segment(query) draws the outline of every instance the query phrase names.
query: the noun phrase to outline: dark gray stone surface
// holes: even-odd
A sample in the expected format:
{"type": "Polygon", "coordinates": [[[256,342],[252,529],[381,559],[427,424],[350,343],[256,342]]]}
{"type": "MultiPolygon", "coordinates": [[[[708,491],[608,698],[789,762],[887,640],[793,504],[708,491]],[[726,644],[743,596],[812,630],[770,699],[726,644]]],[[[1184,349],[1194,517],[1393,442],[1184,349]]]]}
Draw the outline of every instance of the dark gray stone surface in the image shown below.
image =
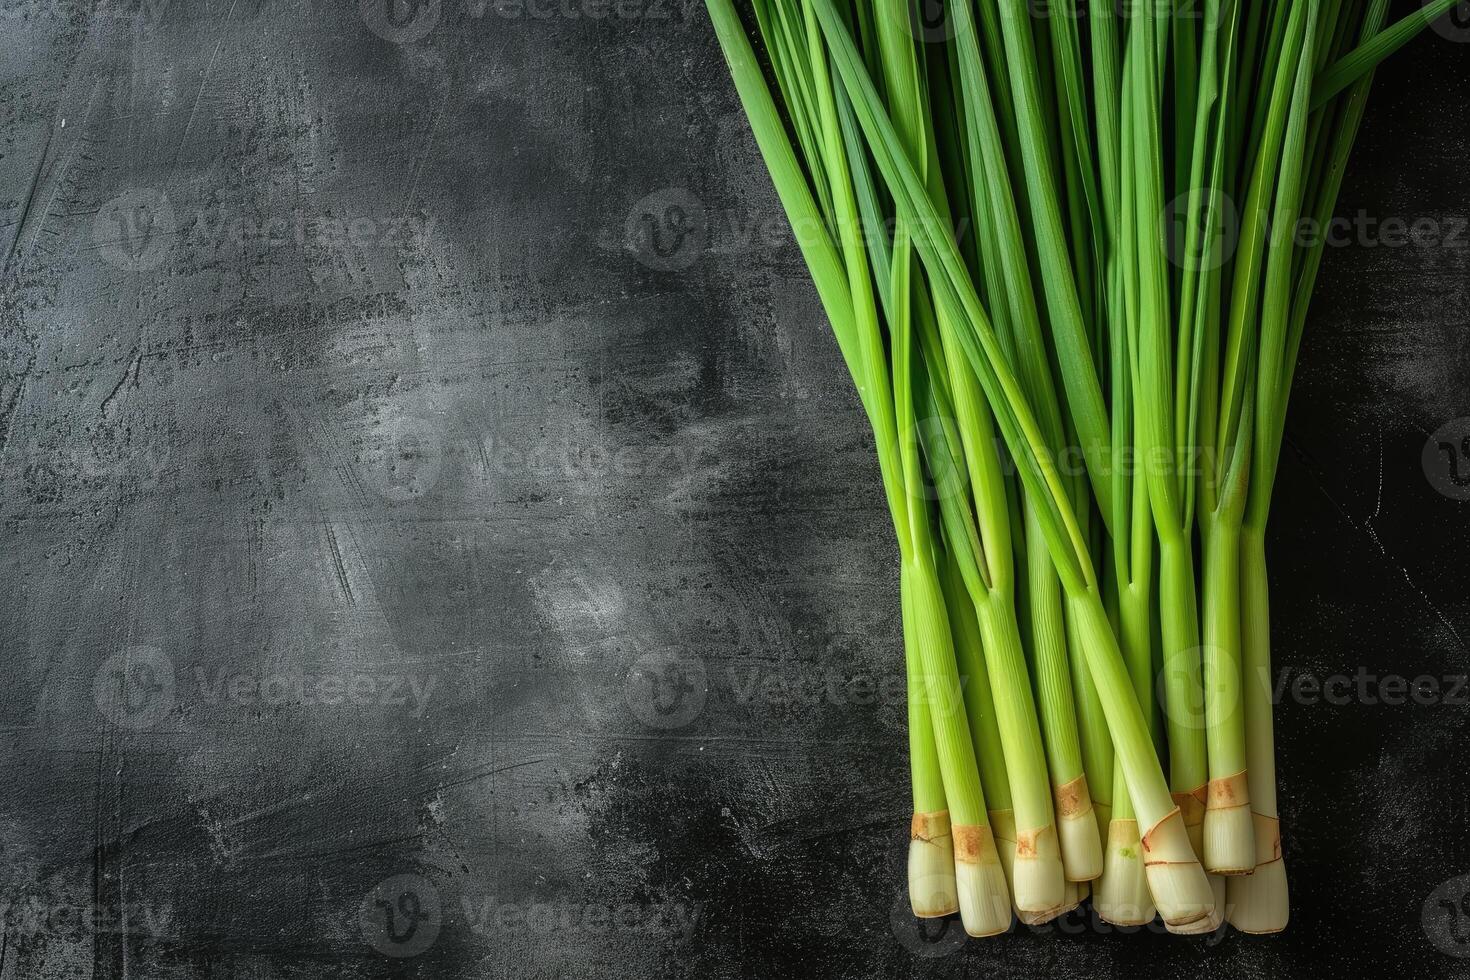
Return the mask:
{"type": "MultiPolygon", "coordinates": [[[[954,931],[921,935],[903,912],[902,867],[908,808],[893,551],[863,420],[738,108],[700,6],[687,0],[450,0],[400,5],[398,22],[346,0],[0,0],[0,898],[0,980],[748,976],[1466,976],[1470,942],[1464,690],[1402,705],[1288,696],[1281,708],[1283,803],[1296,909],[1289,933],[1269,940],[1112,935],[1083,919],[961,948],[954,931]]],[[[1330,253],[1301,367],[1273,525],[1276,642],[1285,678],[1465,676],[1469,527],[1457,484],[1429,434],[1469,413],[1466,87],[1470,46],[1428,35],[1382,74],[1341,211],[1440,223],[1402,246],[1358,241],[1330,253]]]]}

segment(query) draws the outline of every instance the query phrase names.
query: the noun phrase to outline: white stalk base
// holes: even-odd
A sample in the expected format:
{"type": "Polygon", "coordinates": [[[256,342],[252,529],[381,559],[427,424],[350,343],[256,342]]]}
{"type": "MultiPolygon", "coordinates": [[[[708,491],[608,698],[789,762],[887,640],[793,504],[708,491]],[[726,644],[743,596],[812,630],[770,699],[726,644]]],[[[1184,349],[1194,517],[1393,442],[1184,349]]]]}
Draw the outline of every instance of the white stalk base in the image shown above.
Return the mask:
{"type": "Polygon", "coordinates": [[[1103,852],[1085,774],[1066,784],[1054,788],[1057,826],[1065,875],[1068,881],[1076,882],[1090,881],[1100,876],[1103,870],[1103,852]]]}
{"type": "Polygon", "coordinates": [[[1061,903],[1052,909],[1042,912],[1021,914],[1019,918],[1022,923],[1029,926],[1039,926],[1051,921],[1077,908],[1082,899],[1082,889],[1087,886],[1072,882],[1066,882],[1064,889],[1064,897],[1061,903]]]}
{"type": "Polygon", "coordinates": [[[1252,814],[1250,808],[1246,771],[1232,776],[1211,780],[1207,788],[1207,801],[1203,824],[1203,862],[1207,871],[1217,874],[1232,875],[1250,874],[1257,864],[1257,857],[1252,814]]]}
{"type": "Polygon", "coordinates": [[[1166,926],[1169,932],[1178,935],[1207,935],[1218,931],[1225,922],[1227,890],[1227,878],[1220,875],[1206,874],[1214,896],[1214,908],[1210,915],[1191,924],[1177,927],[1166,926]]]}
{"type": "Polygon", "coordinates": [[[1286,927],[1289,917],[1289,895],[1286,870],[1281,854],[1278,819],[1254,813],[1258,864],[1250,876],[1230,877],[1227,888],[1229,921],[1237,929],[1248,934],[1267,934],[1280,932],[1286,927]]]}
{"type": "Polygon", "coordinates": [[[1060,848],[1056,831],[1052,825],[1035,830],[1017,832],[1014,861],[1011,870],[1011,880],[1017,912],[1025,922],[1025,916],[1049,913],[1061,908],[1065,900],[1065,880],[1060,848]]]}
{"type": "Polygon", "coordinates": [[[917,813],[913,816],[908,861],[908,879],[910,900],[914,915],[919,918],[936,918],[955,913],[960,909],[957,891],[953,845],[947,810],[930,813],[917,813]]]}
{"type": "Polygon", "coordinates": [[[1138,826],[1136,820],[1115,820],[1110,823],[1104,872],[1093,888],[1093,904],[1101,919],[1118,926],[1142,926],[1152,921],[1156,912],[1147,881],[1138,826]]]}
{"type": "Polygon", "coordinates": [[[1011,898],[991,828],[987,826],[954,826],[956,859],[955,875],[961,920],[967,934],[974,937],[994,936],[1009,930],[1012,920],[1011,898]]]}

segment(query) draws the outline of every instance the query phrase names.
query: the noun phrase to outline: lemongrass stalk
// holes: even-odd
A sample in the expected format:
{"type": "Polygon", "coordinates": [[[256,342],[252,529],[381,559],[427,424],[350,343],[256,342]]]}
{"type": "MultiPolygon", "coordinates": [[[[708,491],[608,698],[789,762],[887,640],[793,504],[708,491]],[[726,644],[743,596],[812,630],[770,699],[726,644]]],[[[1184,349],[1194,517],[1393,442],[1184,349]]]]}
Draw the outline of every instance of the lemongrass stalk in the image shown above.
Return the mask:
{"type": "Polygon", "coordinates": [[[1037,513],[1027,500],[1025,512],[1027,548],[1026,561],[1028,597],[1031,604],[1031,661],[1064,864],[1068,881],[1090,880],[1101,873],[1101,852],[1087,779],[1084,773],[1074,699],[1061,588],[1039,526],[1037,513]]]}
{"type": "MultiPolygon", "coordinates": [[[[1307,249],[1296,281],[1296,295],[1283,353],[1263,342],[1251,489],[1241,548],[1241,578],[1247,748],[1250,759],[1252,807],[1256,830],[1257,864],[1254,875],[1231,881],[1229,896],[1231,925],[1247,933],[1275,933],[1285,928],[1289,917],[1289,894],[1281,844],[1272,715],[1269,595],[1265,547],[1266,521],[1284,426],[1288,396],[1307,308],[1325,244],[1320,238],[1307,249]]],[[[1311,214],[1321,228],[1331,216],[1341,183],[1344,165],[1359,130],[1373,76],[1371,69],[1354,83],[1343,100],[1342,115],[1331,142],[1328,165],[1311,214]]],[[[1372,38],[1386,18],[1388,0],[1372,0],[1364,16],[1362,34],[1372,38]]]]}
{"type": "Polygon", "coordinates": [[[925,668],[918,650],[921,639],[917,632],[911,590],[901,587],[901,604],[906,656],[907,698],[910,767],[914,814],[911,822],[908,861],[908,887],[912,911],[917,918],[936,918],[956,913],[960,908],[955,865],[955,846],[924,675],[925,668]]]}
{"type": "MultiPolygon", "coordinates": [[[[1136,473],[1136,461],[1130,456],[1137,440],[1128,344],[1129,294],[1136,307],[1136,281],[1125,282],[1134,267],[1116,254],[1121,245],[1118,235],[1123,190],[1120,166],[1122,143],[1118,51],[1111,13],[1106,3],[1093,4],[1098,131],[1104,145],[1099,148],[1099,159],[1104,165],[1103,194],[1107,218],[1109,250],[1107,301],[1113,458],[1114,503],[1119,509],[1112,526],[1127,529],[1110,540],[1118,638],[1147,728],[1155,732],[1152,650],[1154,616],[1153,562],[1153,526],[1149,510],[1146,479],[1136,473]]],[[[1120,759],[1114,758],[1111,816],[1104,837],[1104,872],[1093,888],[1093,906],[1105,921],[1127,926],[1144,925],[1157,914],[1147,882],[1140,830],[1120,759]]]]}
{"type": "Polygon", "coordinates": [[[1008,772],[995,709],[993,691],[985,664],[980,627],[957,558],[951,549],[944,554],[941,576],[945,602],[949,615],[967,718],[988,811],[993,824],[997,812],[1005,812],[1014,821],[1008,772]]]}
{"type": "Polygon", "coordinates": [[[1062,481],[1046,451],[1045,441],[986,317],[959,254],[925,192],[923,181],[912,165],[853,44],[843,18],[831,0],[812,0],[829,44],[831,60],[848,91],[856,114],[900,214],[908,216],[915,231],[914,240],[942,309],[966,327],[961,340],[1011,452],[1028,495],[1045,505],[1042,531],[1052,549],[1053,562],[1070,594],[1078,596],[1079,626],[1091,674],[1097,687],[1133,798],[1145,826],[1144,841],[1150,854],[1148,871],[1151,889],[1167,924],[1181,927],[1211,915],[1215,896],[1191,850],[1181,816],[1173,804],[1104,609],[1090,561],[1062,481]]]}
{"type": "MultiPolygon", "coordinates": [[[[1243,682],[1240,647],[1239,565],[1240,533],[1238,521],[1231,515],[1217,521],[1205,537],[1203,582],[1204,590],[1203,634],[1206,728],[1211,778],[1208,785],[1204,823],[1204,858],[1207,869],[1218,874],[1246,874],[1255,867],[1255,846],[1251,816],[1241,687],[1243,682]]],[[[1244,497],[1243,484],[1234,493],[1244,497]]]]}
{"type": "Polygon", "coordinates": [[[1282,854],[1276,778],[1270,666],[1270,619],[1264,529],[1247,526],[1241,537],[1241,604],[1242,644],[1245,678],[1243,690],[1256,866],[1251,875],[1230,878],[1227,891],[1228,918],[1232,926],[1246,933],[1260,934],[1283,931],[1289,919],[1289,894],[1285,864],[1282,854]]]}
{"type": "MultiPolygon", "coordinates": [[[[1221,280],[1227,257],[1221,254],[1218,233],[1222,225],[1222,205],[1229,202],[1216,196],[1229,185],[1234,144],[1229,140],[1237,107],[1248,103],[1243,94],[1238,94],[1241,18],[1237,0],[1230,0],[1223,9],[1213,0],[1210,5],[1210,23],[1220,29],[1207,31],[1196,124],[1192,182],[1196,187],[1215,188],[1203,201],[1206,210],[1202,222],[1192,206],[1186,261],[1198,258],[1198,266],[1183,278],[1186,293],[1180,304],[1181,327],[1179,352],[1180,382],[1188,391],[1187,415],[1176,418],[1193,446],[1206,448],[1203,473],[1196,465],[1186,468],[1184,488],[1185,514],[1198,508],[1205,525],[1214,509],[1214,434],[1218,414],[1221,280]],[[1188,380],[1184,381],[1185,343],[1192,344],[1187,360],[1188,380]]],[[[1211,599],[1210,582],[1205,582],[1205,614],[1206,650],[1230,640],[1216,626],[1223,606],[1211,599]]],[[[1197,846],[1203,853],[1204,819],[1199,820],[1197,846]]],[[[1224,881],[1211,877],[1218,896],[1223,899],[1224,881]]],[[[1251,17],[1252,29],[1258,28],[1262,11],[1257,7],[1251,17]]],[[[1220,566],[1210,566],[1207,558],[1206,572],[1218,576],[1220,566]]],[[[1192,800],[1196,814],[1201,800],[1192,800]]]]}
{"type": "MultiPolygon", "coordinates": [[[[1069,613],[1067,617],[1069,669],[1072,679],[1074,700],[1077,707],[1079,741],[1082,752],[1083,768],[1092,805],[1094,821],[1099,831],[1099,844],[1103,841],[1115,797],[1113,784],[1114,754],[1099,696],[1088,672],[1080,638],[1073,625],[1074,617],[1069,613]]],[[[1099,859],[1098,874],[1103,870],[1099,859]]]]}
{"type": "Polygon", "coordinates": [[[997,846],[991,829],[969,730],[943,592],[931,559],[921,556],[904,564],[900,587],[908,593],[910,617],[936,749],[953,835],[954,874],[960,914],[967,934],[986,937],[1007,930],[1011,920],[1011,902],[997,846]]]}
{"type": "MultiPolygon", "coordinates": [[[[1114,755],[1111,739],[1096,688],[1088,671],[1080,637],[1075,627],[1075,615],[1068,609],[1066,616],[1068,665],[1077,717],[1077,729],[1093,825],[1097,832],[1098,847],[1091,881],[1101,875],[1104,867],[1103,845],[1112,807],[1114,755]]],[[[1085,500],[1085,481],[1076,478],[1074,499],[1085,500]]],[[[1084,507],[1078,518],[1086,523],[1088,511],[1084,507]]],[[[1089,843],[1094,837],[1089,832],[1086,836],[1089,843]]],[[[1075,600],[1067,596],[1068,607],[1075,600]]]]}
{"type": "Polygon", "coordinates": [[[1016,819],[1016,857],[1012,878],[1018,909],[1032,913],[1056,908],[1064,901],[1064,869],[1051,796],[1046,781],[1046,763],[1036,709],[1030,696],[1028,672],[1013,603],[997,596],[977,607],[988,669],[996,692],[1013,691],[1012,697],[998,696],[995,702],[1011,779],[1012,798],[1016,819]]]}
{"type": "MultiPolygon", "coordinates": [[[[869,295],[862,270],[854,263],[862,251],[847,247],[841,255],[823,230],[825,225],[764,80],[732,0],[709,0],[708,11],[749,123],[780,200],[793,226],[808,231],[796,237],[847,366],[854,378],[874,432],[881,474],[902,557],[914,550],[904,515],[904,494],[897,459],[895,422],[882,357],[875,356],[876,322],[854,314],[853,298],[869,295]]],[[[910,758],[914,809],[909,857],[910,900],[916,915],[944,915],[958,908],[953,843],[935,743],[924,697],[909,697],[910,758]]],[[[918,669],[908,597],[901,593],[905,640],[905,664],[912,694],[918,669]]],[[[842,222],[850,247],[854,227],[842,222]]]]}
{"type": "MultiPolygon", "coordinates": [[[[1129,527],[1129,534],[1115,540],[1119,639],[1144,721],[1152,733],[1157,725],[1152,653],[1155,612],[1153,526],[1145,479],[1135,478],[1120,484],[1132,509],[1118,525],[1129,527]]],[[[1115,761],[1115,770],[1112,817],[1106,839],[1105,872],[1094,891],[1094,905],[1102,919],[1120,925],[1142,925],[1152,920],[1156,911],[1147,883],[1138,819],[1119,762],[1115,761]]],[[[1117,394],[1122,403],[1132,397],[1126,367],[1126,350],[1119,350],[1113,356],[1124,368],[1116,373],[1123,390],[1117,394]]],[[[1134,414],[1125,409],[1115,414],[1131,422],[1134,414]]]]}
{"type": "Polygon", "coordinates": [[[1160,125],[1155,97],[1159,77],[1150,4],[1136,19],[1125,51],[1123,108],[1124,166],[1124,228],[1133,230],[1132,241],[1123,243],[1125,288],[1129,287],[1130,357],[1133,389],[1141,395],[1134,400],[1138,423],[1138,452],[1160,546],[1159,578],[1162,655],[1171,790],[1198,854],[1207,768],[1202,721],[1197,703],[1200,696],[1198,624],[1190,520],[1183,507],[1174,405],[1176,381],[1169,301],[1159,217],[1163,212],[1160,125]]]}

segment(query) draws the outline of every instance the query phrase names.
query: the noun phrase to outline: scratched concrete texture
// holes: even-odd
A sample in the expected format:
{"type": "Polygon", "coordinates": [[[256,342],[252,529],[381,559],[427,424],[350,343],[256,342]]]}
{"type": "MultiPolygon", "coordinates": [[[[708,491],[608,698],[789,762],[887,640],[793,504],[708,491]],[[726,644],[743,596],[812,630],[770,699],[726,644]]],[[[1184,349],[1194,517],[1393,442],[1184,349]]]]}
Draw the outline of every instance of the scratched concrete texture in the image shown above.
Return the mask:
{"type": "Polygon", "coordinates": [[[1342,213],[1438,223],[1408,242],[1358,241],[1331,249],[1304,350],[1272,523],[1274,634],[1284,684],[1367,674],[1443,679],[1433,704],[1286,695],[1280,708],[1282,800],[1295,918],[1280,938],[1121,936],[1085,916],[965,944],[954,925],[918,929],[902,904],[908,803],[894,550],[862,416],[698,5],[690,0],[399,0],[0,0],[0,911],[0,980],[275,980],[283,978],[1470,976],[1466,694],[1470,527],[1460,475],[1470,404],[1467,90],[1470,46],[1441,33],[1421,38],[1383,72],[1343,194],[1342,213]]]}

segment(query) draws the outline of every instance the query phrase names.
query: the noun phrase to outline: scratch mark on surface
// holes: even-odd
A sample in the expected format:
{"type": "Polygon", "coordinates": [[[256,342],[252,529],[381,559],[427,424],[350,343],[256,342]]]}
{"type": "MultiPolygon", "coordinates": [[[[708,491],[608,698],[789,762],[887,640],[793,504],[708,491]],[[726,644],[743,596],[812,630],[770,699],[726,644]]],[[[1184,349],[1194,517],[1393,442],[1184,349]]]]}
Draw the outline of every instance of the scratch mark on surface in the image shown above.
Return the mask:
{"type": "Polygon", "coordinates": [[[1381,423],[1378,427],[1379,442],[1377,495],[1373,514],[1368,518],[1369,522],[1378,518],[1381,514],[1383,498],[1384,476],[1384,444],[1383,431],[1381,423]]]}
{"type": "Polygon", "coordinates": [[[32,206],[41,182],[41,177],[45,161],[49,154],[55,130],[54,126],[48,130],[45,144],[37,160],[16,227],[16,231],[7,248],[3,264],[0,264],[0,268],[7,272],[26,228],[32,206]]]}
{"type": "Polygon", "coordinates": [[[4,418],[5,422],[3,432],[0,432],[0,459],[2,461],[10,443],[18,410],[31,378],[31,372],[36,358],[32,352],[25,367],[20,374],[20,381],[5,410],[4,418]]]}
{"type": "MultiPolygon", "coordinates": [[[[30,216],[34,200],[40,189],[45,162],[50,153],[52,143],[58,128],[65,126],[65,117],[59,116],[48,130],[46,143],[38,159],[36,169],[17,225],[16,232],[8,247],[4,261],[0,266],[0,272],[8,272],[13,257],[19,254],[22,237],[27,227],[34,224],[38,235],[49,216],[60,189],[71,167],[77,146],[81,141],[80,136],[74,138],[51,185],[50,192],[46,198],[38,219],[33,223],[30,216]]],[[[100,76],[93,83],[84,109],[80,115],[82,127],[86,124],[96,103],[102,80],[100,76]]]]}
{"type": "Polygon", "coordinates": [[[400,225],[410,211],[423,168],[433,144],[434,137],[439,121],[443,114],[445,102],[441,100],[436,109],[426,133],[424,144],[420,147],[418,156],[405,198],[402,211],[399,216],[400,225]]]}
{"type": "Polygon", "coordinates": [[[350,605],[356,605],[356,600],[351,587],[336,534],[330,521],[324,525],[331,558],[335,574],[344,596],[350,605]]]}
{"type": "Polygon", "coordinates": [[[1323,496],[1328,500],[1350,527],[1362,533],[1371,541],[1382,557],[1396,568],[1405,582],[1424,602],[1449,632],[1463,652],[1470,654],[1470,649],[1452,623],[1426,591],[1417,585],[1407,568],[1390,553],[1371,524],[1371,516],[1367,521],[1359,522],[1351,514],[1330,492],[1317,471],[1311,467],[1304,466],[1323,496]]]}
{"type": "Polygon", "coordinates": [[[187,141],[206,87],[215,64],[224,44],[224,34],[233,15],[238,0],[233,0],[224,18],[225,23],[220,32],[220,37],[203,72],[189,116],[175,151],[174,168],[176,168],[179,157],[187,141]]]}
{"type": "Polygon", "coordinates": [[[139,383],[141,360],[141,349],[139,345],[135,345],[132,349],[129,364],[120,378],[108,394],[102,401],[99,408],[101,414],[109,418],[113,416],[112,406],[118,395],[131,379],[133,387],[137,387],[139,383]]]}

